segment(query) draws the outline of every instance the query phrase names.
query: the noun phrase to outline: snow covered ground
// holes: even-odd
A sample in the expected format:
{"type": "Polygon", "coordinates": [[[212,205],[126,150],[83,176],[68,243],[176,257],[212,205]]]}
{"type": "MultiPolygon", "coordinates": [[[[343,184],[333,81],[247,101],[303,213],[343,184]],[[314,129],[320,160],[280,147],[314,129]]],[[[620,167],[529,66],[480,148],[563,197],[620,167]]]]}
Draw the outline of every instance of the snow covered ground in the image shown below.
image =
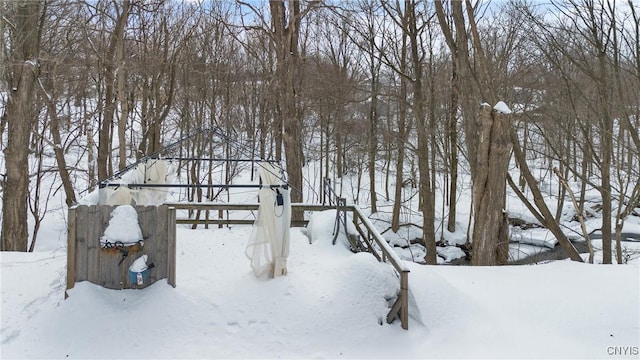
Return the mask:
{"type": "MultiPolygon", "coordinates": [[[[626,265],[593,265],[559,261],[539,265],[491,267],[426,266],[410,263],[409,283],[411,292],[409,330],[403,330],[398,321],[388,325],[384,320],[400,282],[390,266],[376,262],[370,254],[348,252],[344,241],[331,246],[331,226],[315,227],[311,245],[304,228],[292,228],[288,275],[273,279],[259,279],[254,276],[243,252],[252,228],[239,226],[228,229],[192,230],[179,226],[177,246],[177,287],[173,288],[162,280],[143,290],[108,290],[87,282],[77,283],[64,301],[66,262],[65,239],[50,226],[47,235],[59,238],[45,243],[58,245],[42,247],[35,253],[0,253],[2,289],[1,298],[1,358],[109,358],[420,358],[559,358],[638,359],[640,342],[640,262],[637,258],[626,265]]],[[[316,213],[314,221],[332,224],[333,213],[316,213]]]]}

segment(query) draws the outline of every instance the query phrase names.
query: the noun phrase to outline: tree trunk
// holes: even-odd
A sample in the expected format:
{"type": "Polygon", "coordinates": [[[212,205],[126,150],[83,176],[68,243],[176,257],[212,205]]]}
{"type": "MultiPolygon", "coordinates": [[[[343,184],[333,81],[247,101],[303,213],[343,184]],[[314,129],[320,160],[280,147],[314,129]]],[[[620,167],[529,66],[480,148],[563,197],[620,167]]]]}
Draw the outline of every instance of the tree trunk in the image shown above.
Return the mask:
{"type": "Polygon", "coordinates": [[[33,108],[34,102],[35,87],[39,70],[38,62],[39,50],[39,21],[42,3],[26,0],[17,4],[17,13],[15,21],[15,32],[11,42],[15,49],[12,53],[14,57],[10,63],[8,74],[10,87],[5,113],[8,124],[8,137],[7,146],[5,150],[6,172],[2,205],[1,251],[27,251],[28,237],[27,210],[27,202],[29,187],[29,142],[31,131],[36,120],[36,115],[33,108]]]}
{"type": "Polygon", "coordinates": [[[603,245],[603,264],[612,264],[612,227],[611,218],[612,214],[611,177],[611,162],[613,151],[613,120],[608,109],[610,105],[608,78],[606,67],[607,60],[604,48],[598,45],[599,53],[598,58],[599,72],[598,91],[600,103],[600,119],[599,123],[601,140],[600,144],[601,154],[601,184],[600,191],[603,203],[602,210],[602,226],[601,228],[603,245]]]}
{"type": "Polygon", "coordinates": [[[377,108],[378,104],[377,85],[377,77],[373,60],[371,63],[371,100],[369,112],[368,145],[368,165],[370,194],[371,212],[376,214],[377,210],[377,198],[375,177],[378,140],[377,134],[378,120],[377,108]]]}
{"type": "Polygon", "coordinates": [[[396,170],[394,196],[394,202],[392,212],[392,220],[391,225],[392,231],[396,233],[399,231],[400,223],[400,212],[402,204],[402,192],[404,185],[404,166],[406,146],[405,145],[408,135],[410,126],[406,126],[407,121],[406,100],[406,81],[403,77],[403,85],[401,85],[400,107],[398,115],[398,136],[396,142],[397,142],[398,152],[396,162],[396,170]]]}
{"type": "MultiPolygon", "coordinates": [[[[65,195],[65,203],[69,207],[76,203],[76,200],[74,188],[64,155],[64,150],[62,146],[62,142],[59,127],[59,122],[54,101],[52,99],[47,102],[47,111],[49,118],[50,131],[53,139],[53,147],[56,160],[65,195]]],[[[53,91],[53,83],[49,88],[53,91]]],[[[54,78],[54,76],[50,76],[50,80],[54,78]]]]}
{"type": "Polygon", "coordinates": [[[452,61],[452,78],[450,112],[447,127],[448,131],[447,134],[449,142],[449,169],[450,181],[448,205],[447,228],[448,232],[455,232],[456,226],[457,198],[458,164],[458,144],[457,115],[459,99],[459,92],[457,66],[457,56],[452,61]]]}
{"type": "MultiPolygon", "coordinates": [[[[296,102],[296,95],[295,80],[298,75],[298,65],[299,59],[298,42],[301,16],[300,1],[288,0],[288,10],[284,1],[272,0],[269,5],[272,18],[272,34],[277,56],[276,81],[279,97],[279,106],[282,112],[283,129],[284,133],[282,138],[286,156],[286,166],[288,181],[292,189],[291,194],[291,203],[298,203],[303,201],[303,182],[302,171],[303,163],[302,140],[302,122],[299,115],[296,102]]],[[[304,212],[294,211],[292,215],[292,222],[303,220],[304,212]]]]}
{"type": "Polygon", "coordinates": [[[480,107],[480,128],[476,162],[477,166],[473,189],[474,216],[472,265],[498,265],[505,264],[508,259],[508,226],[505,208],[506,179],[510,155],[511,145],[509,134],[510,123],[507,115],[491,109],[489,105],[485,104],[480,107]]]}
{"type": "MultiPolygon", "coordinates": [[[[392,211],[391,229],[395,233],[399,232],[400,222],[400,212],[402,204],[402,192],[404,185],[404,167],[406,144],[411,127],[410,125],[407,125],[407,84],[408,80],[404,76],[400,76],[399,102],[397,118],[398,134],[396,141],[398,152],[396,162],[396,170],[394,196],[394,201],[392,211]]],[[[400,71],[405,72],[407,67],[407,34],[403,31],[402,38],[402,45],[400,57],[400,71]]]]}
{"type": "Polygon", "coordinates": [[[114,95],[115,77],[115,73],[117,68],[116,57],[116,53],[117,47],[121,42],[127,22],[129,10],[129,0],[124,0],[120,13],[117,18],[115,28],[110,38],[109,47],[106,54],[105,59],[104,80],[105,78],[105,98],[104,113],[100,127],[99,133],[97,163],[98,173],[98,180],[101,181],[110,176],[112,171],[109,165],[111,160],[112,138],[113,120],[116,108],[116,100],[114,95]]]}
{"type": "Polygon", "coordinates": [[[428,264],[437,264],[437,260],[435,234],[435,201],[432,190],[429,141],[427,133],[427,123],[425,107],[425,99],[422,80],[424,76],[422,57],[418,50],[421,46],[419,43],[421,40],[419,36],[414,1],[406,1],[408,40],[409,38],[411,60],[414,68],[413,85],[413,91],[414,95],[413,104],[414,116],[415,114],[418,140],[417,152],[418,157],[419,179],[420,207],[423,217],[423,241],[426,249],[425,262],[428,264]]]}
{"type": "Polygon", "coordinates": [[[556,238],[558,242],[565,250],[571,259],[579,262],[583,262],[583,260],[578,252],[562,231],[546,204],[543,196],[538,186],[538,180],[534,177],[529,168],[519,143],[515,130],[511,127],[511,140],[513,148],[513,152],[515,159],[526,182],[529,187],[534,198],[534,202],[541,213],[538,213],[515,185],[512,188],[533,214],[545,227],[549,229],[556,238]]]}
{"type": "Polygon", "coordinates": [[[85,98],[83,102],[84,112],[83,119],[87,144],[87,151],[88,173],[88,185],[89,191],[93,191],[93,190],[97,183],[96,179],[95,168],[95,158],[94,149],[95,147],[93,131],[93,123],[89,114],[87,110],[87,101],[85,98]]]}
{"type": "Polygon", "coordinates": [[[335,162],[336,170],[336,178],[340,180],[343,176],[344,170],[344,151],[342,137],[343,137],[341,123],[342,125],[342,117],[336,117],[334,124],[334,128],[335,146],[336,150],[335,154],[336,158],[335,162]]]}
{"type": "Polygon", "coordinates": [[[127,165],[126,158],[127,160],[127,154],[126,127],[129,116],[129,111],[128,90],[125,82],[126,80],[125,73],[124,46],[123,35],[117,47],[116,61],[119,66],[120,70],[117,75],[117,89],[118,87],[117,95],[121,110],[117,125],[119,157],[118,168],[120,170],[124,169],[127,165]]]}

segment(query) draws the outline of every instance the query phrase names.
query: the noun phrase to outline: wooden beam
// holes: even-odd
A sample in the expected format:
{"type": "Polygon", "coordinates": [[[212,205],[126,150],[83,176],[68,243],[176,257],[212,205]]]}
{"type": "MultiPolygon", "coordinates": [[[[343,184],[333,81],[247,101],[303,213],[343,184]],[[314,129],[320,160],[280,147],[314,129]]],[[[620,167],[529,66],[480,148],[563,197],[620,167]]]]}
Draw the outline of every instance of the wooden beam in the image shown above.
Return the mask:
{"type": "Polygon", "coordinates": [[[68,209],[67,236],[67,272],[66,281],[65,300],[68,296],[67,291],[75,286],[76,257],[76,208],[75,206],[68,209]]]}
{"type": "Polygon", "coordinates": [[[176,209],[173,207],[169,207],[167,213],[168,249],[168,262],[167,266],[168,270],[168,278],[167,280],[168,284],[175,288],[176,286],[176,209]]]}

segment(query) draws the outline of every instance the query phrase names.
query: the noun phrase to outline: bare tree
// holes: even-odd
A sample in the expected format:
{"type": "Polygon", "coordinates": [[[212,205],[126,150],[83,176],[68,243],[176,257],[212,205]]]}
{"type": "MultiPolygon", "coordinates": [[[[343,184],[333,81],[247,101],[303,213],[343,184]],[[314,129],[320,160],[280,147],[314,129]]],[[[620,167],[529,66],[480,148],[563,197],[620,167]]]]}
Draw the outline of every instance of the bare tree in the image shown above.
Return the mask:
{"type": "Polygon", "coordinates": [[[528,9],[524,8],[535,27],[538,48],[550,66],[561,74],[562,81],[559,85],[572,96],[571,107],[565,110],[572,117],[581,133],[581,138],[573,140],[583,159],[582,169],[560,157],[558,149],[553,148],[557,159],[582,181],[583,193],[587,184],[599,190],[602,200],[602,215],[603,263],[612,263],[612,216],[618,221],[623,211],[613,209],[614,203],[613,194],[629,188],[623,183],[632,179],[620,174],[620,151],[628,134],[629,143],[638,146],[637,129],[631,122],[632,117],[628,110],[633,106],[628,95],[633,92],[624,91],[630,82],[619,75],[624,71],[633,74],[633,60],[628,61],[626,66],[621,53],[634,54],[633,41],[627,41],[626,49],[619,40],[625,33],[621,29],[630,28],[622,24],[623,19],[633,18],[633,5],[630,16],[619,14],[616,3],[601,1],[571,1],[554,5],[555,17],[545,21],[528,9]],[[589,176],[594,164],[599,181],[594,181],[589,176]],[[614,175],[614,168],[618,173],[618,185],[616,190],[614,175]],[[617,120],[620,124],[617,138],[614,124],[617,120]]]}
{"type": "MultiPolygon", "coordinates": [[[[275,72],[276,90],[279,95],[279,106],[282,117],[284,134],[283,141],[286,154],[287,173],[288,181],[292,188],[291,202],[301,202],[303,185],[302,169],[304,158],[302,148],[302,123],[297,106],[296,84],[299,73],[299,41],[301,22],[305,15],[316,6],[315,2],[310,2],[304,9],[301,1],[289,0],[270,0],[271,29],[270,33],[277,59],[275,72]]],[[[303,213],[295,211],[292,215],[292,221],[298,221],[303,219],[303,213]]]]}
{"type": "Polygon", "coordinates": [[[104,65],[104,86],[105,88],[103,114],[102,121],[100,125],[98,146],[97,163],[98,179],[103,180],[112,174],[111,161],[113,122],[117,105],[115,96],[116,84],[115,80],[118,66],[118,60],[116,56],[123,41],[124,34],[128,19],[130,8],[130,0],[124,0],[121,4],[117,2],[113,3],[116,18],[113,31],[111,32],[107,49],[102,60],[104,65]]]}
{"type": "Polygon", "coordinates": [[[5,150],[6,168],[5,188],[12,190],[3,194],[3,209],[1,241],[3,251],[27,251],[28,234],[27,215],[27,200],[29,185],[29,174],[28,161],[31,131],[35,122],[34,99],[39,71],[40,30],[43,24],[44,3],[26,0],[13,3],[15,7],[11,13],[7,15],[11,20],[10,33],[11,45],[7,73],[9,88],[9,96],[5,112],[8,125],[8,142],[5,150]]]}
{"type": "Polygon", "coordinates": [[[497,100],[489,71],[489,61],[482,44],[474,12],[474,8],[469,1],[462,2],[456,1],[451,2],[453,21],[453,27],[444,15],[442,2],[435,3],[439,21],[454,60],[464,77],[473,82],[468,82],[467,89],[478,89],[478,93],[464,95],[468,99],[481,97],[483,104],[479,109],[479,121],[475,122],[469,100],[464,103],[465,127],[469,160],[473,184],[473,252],[472,265],[494,265],[506,263],[508,256],[508,226],[505,212],[506,190],[506,179],[511,145],[508,130],[510,126],[509,117],[502,112],[494,110],[487,103],[496,104],[497,100]],[[471,40],[477,67],[472,67],[467,47],[467,39],[471,40]],[[468,20],[470,36],[465,25],[468,20]],[[466,10],[466,22],[464,16],[463,5],[466,10]],[[455,37],[452,29],[455,29],[455,37]]]}

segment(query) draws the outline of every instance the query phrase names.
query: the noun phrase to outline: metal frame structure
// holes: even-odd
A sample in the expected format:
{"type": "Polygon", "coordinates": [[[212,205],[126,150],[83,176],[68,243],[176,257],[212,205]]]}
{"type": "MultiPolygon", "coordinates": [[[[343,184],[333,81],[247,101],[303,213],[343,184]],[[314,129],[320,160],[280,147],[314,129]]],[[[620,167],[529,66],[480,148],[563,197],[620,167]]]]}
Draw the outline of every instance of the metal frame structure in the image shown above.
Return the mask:
{"type": "MultiPolygon", "coordinates": [[[[218,136],[225,142],[230,143],[236,142],[218,128],[199,128],[190,134],[164,147],[158,151],[143,157],[122,169],[105,179],[101,180],[98,184],[98,189],[125,187],[130,189],[151,188],[221,188],[225,189],[232,188],[251,188],[260,189],[265,187],[265,185],[257,184],[204,184],[200,183],[194,184],[158,184],[136,183],[124,183],[117,181],[128,172],[134,169],[139,165],[154,160],[181,161],[197,161],[220,162],[250,162],[258,164],[262,162],[267,163],[276,163],[280,165],[281,174],[279,176],[282,181],[280,185],[270,185],[269,188],[279,188],[288,189],[290,185],[288,183],[280,160],[254,159],[203,158],[189,157],[162,156],[162,154],[174,149],[197,136],[205,135],[218,136]]],[[[240,143],[235,145],[242,146],[240,143]]]]}
{"type": "MultiPolygon", "coordinates": [[[[340,197],[333,188],[329,179],[324,179],[323,184],[324,196],[322,205],[314,205],[320,208],[335,208],[337,212],[334,226],[333,243],[335,245],[341,225],[351,244],[354,251],[365,251],[371,253],[379,262],[389,262],[397,272],[400,282],[398,295],[386,318],[388,324],[399,318],[403,329],[408,329],[409,308],[408,280],[409,269],[393,250],[358,206],[346,204],[346,199],[340,197]],[[350,234],[347,230],[347,211],[352,212],[352,222],[359,235],[350,234]]],[[[290,188],[284,170],[281,165],[279,178],[283,181],[278,185],[246,184],[157,184],[135,183],[122,183],[118,181],[125,173],[150,160],[205,161],[238,162],[264,162],[281,164],[280,160],[205,158],[179,157],[162,157],[163,153],[176,147],[196,136],[206,133],[222,137],[225,142],[234,142],[219,129],[200,129],[165,147],[159,151],[144,157],[109,177],[99,182],[99,190],[111,187],[144,188],[253,188],[257,189],[266,188],[290,188]]],[[[192,203],[190,204],[170,204],[173,214],[172,224],[175,229],[176,222],[175,209],[217,211],[238,207],[242,210],[252,210],[258,208],[258,204],[216,204],[192,203]]],[[[207,220],[203,222],[219,224],[226,223],[234,223],[245,224],[240,220],[207,220]]],[[[182,221],[182,223],[203,223],[201,220],[182,221]]],[[[311,206],[298,203],[299,207],[311,206]]],[[[297,191],[301,190],[292,188],[297,191]]]]}

